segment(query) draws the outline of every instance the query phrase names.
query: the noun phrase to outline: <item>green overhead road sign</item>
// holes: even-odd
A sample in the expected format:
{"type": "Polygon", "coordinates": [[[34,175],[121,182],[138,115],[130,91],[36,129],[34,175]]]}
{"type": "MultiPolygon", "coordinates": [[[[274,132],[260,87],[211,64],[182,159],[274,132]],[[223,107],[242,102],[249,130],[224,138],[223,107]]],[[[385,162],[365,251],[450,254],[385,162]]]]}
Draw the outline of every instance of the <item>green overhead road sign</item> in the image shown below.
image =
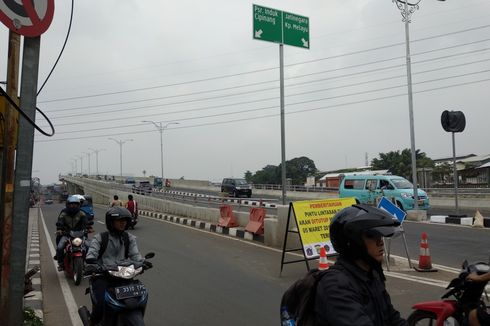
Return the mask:
{"type": "Polygon", "coordinates": [[[254,16],[253,25],[254,29],[253,37],[256,39],[278,43],[282,43],[282,12],[274,9],[253,5],[253,18],[254,16]]]}
{"type": "Polygon", "coordinates": [[[283,43],[293,46],[305,48],[309,48],[309,21],[308,17],[306,17],[286,12],[283,12],[283,43]]]}
{"type": "Polygon", "coordinates": [[[254,5],[253,6],[253,38],[266,41],[285,44],[309,49],[309,18],[302,16],[270,8],[254,5]]]}

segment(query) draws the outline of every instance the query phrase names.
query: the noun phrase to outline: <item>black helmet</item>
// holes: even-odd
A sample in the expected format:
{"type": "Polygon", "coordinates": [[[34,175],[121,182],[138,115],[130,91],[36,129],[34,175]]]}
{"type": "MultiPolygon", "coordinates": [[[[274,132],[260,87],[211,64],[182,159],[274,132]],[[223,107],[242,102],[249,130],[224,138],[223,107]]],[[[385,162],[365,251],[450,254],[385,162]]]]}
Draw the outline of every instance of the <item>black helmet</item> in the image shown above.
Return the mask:
{"type": "Polygon", "coordinates": [[[339,254],[352,258],[366,258],[367,252],[362,237],[363,234],[369,234],[387,237],[391,237],[397,232],[401,230],[399,221],[386,211],[366,205],[359,204],[344,208],[335,215],[330,225],[330,239],[334,248],[339,254]]]}
{"type": "Polygon", "coordinates": [[[126,219],[127,223],[126,224],[126,229],[128,229],[131,221],[131,213],[125,208],[120,206],[116,206],[111,208],[106,212],[105,219],[106,228],[111,232],[115,231],[113,227],[113,221],[115,220],[122,219],[126,219]]]}

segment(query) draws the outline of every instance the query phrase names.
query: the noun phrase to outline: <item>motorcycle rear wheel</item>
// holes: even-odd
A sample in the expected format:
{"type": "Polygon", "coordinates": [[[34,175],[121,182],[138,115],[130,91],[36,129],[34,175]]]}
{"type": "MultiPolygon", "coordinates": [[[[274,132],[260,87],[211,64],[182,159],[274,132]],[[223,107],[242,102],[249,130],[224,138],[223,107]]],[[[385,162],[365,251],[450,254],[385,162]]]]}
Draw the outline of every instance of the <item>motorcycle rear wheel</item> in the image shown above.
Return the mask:
{"type": "MultiPolygon", "coordinates": [[[[408,317],[407,322],[409,326],[437,326],[437,317],[434,313],[422,310],[416,310],[408,317]]],[[[450,317],[444,321],[444,325],[451,326],[460,326],[460,324],[454,317],[450,317]]]]}
{"type": "Polygon", "coordinates": [[[73,277],[75,285],[79,285],[81,282],[83,275],[83,262],[82,257],[75,257],[73,261],[73,277]]]}

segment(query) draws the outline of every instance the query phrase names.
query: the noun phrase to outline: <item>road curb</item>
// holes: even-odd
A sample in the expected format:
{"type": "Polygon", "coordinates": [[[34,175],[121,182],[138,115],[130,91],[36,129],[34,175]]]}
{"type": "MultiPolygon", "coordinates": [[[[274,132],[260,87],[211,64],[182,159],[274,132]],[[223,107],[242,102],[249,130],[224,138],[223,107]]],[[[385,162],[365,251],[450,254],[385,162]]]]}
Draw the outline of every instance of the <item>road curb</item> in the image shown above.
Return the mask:
{"type": "Polygon", "coordinates": [[[189,226],[195,228],[239,238],[246,240],[259,242],[264,243],[264,235],[259,235],[246,231],[242,228],[230,228],[222,227],[218,225],[207,222],[192,219],[185,217],[176,216],[152,211],[139,210],[139,215],[157,219],[165,220],[171,222],[189,226]]]}
{"type": "MultiPolygon", "coordinates": [[[[458,217],[443,215],[432,215],[429,219],[430,224],[431,223],[440,224],[453,224],[465,226],[473,226],[474,221],[474,217],[458,217]]],[[[490,228],[490,218],[484,218],[484,222],[483,227],[486,228],[490,228]]]]}
{"type": "MultiPolygon", "coordinates": [[[[28,271],[35,267],[40,268],[40,239],[38,223],[39,220],[38,207],[29,209],[29,217],[28,240],[26,256],[26,271],[28,271]]],[[[27,294],[24,298],[24,306],[33,309],[35,315],[41,319],[43,319],[43,306],[42,302],[43,298],[42,291],[41,272],[39,271],[31,278],[32,282],[33,291],[27,294]]]]}

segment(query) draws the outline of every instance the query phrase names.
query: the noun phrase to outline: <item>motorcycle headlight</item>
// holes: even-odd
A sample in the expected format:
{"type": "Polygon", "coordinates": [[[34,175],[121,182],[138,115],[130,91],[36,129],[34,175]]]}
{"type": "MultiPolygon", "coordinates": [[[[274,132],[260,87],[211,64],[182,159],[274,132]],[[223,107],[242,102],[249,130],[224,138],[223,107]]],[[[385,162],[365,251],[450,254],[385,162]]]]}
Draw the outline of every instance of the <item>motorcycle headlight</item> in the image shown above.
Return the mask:
{"type": "Polygon", "coordinates": [[[142,267],[135,269],[133,264],[129,266],[118,266],[118,271],[108,271],[110,275],[121,278],[126,279],[131,279],[135,277],[136,275],[141,273],[143,269],[142,267]]]}
{"type": "Polygon", "coordinates": [[[76,238],[72,240],[72,245],[76,246],[80,246],[82,244],[83,240],[79,238],[76,238]]]}

